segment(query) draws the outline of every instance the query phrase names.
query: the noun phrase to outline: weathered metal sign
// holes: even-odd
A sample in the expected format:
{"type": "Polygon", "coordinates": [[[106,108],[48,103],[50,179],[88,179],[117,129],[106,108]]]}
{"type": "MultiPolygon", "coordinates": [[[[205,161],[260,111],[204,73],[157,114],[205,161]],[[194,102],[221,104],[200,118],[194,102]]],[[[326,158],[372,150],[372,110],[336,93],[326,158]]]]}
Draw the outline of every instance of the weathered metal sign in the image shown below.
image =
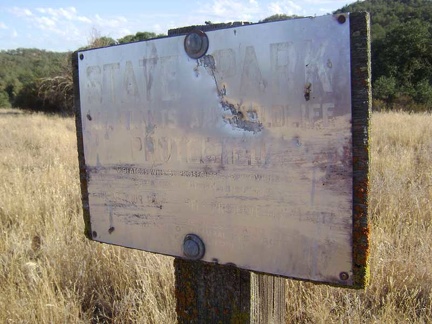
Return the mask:
{"type": "Polygon", "coordinates": [[[88,234],[93,240],[175,256],[237,266],[245,269],[297,278],[350,286],[357,285],[355,252],[358,239],[353,237],[355,214],[353,206],[353,135],[350,16],[328,16],[251,25],[156,39],[124,45],[77,52],[77,119],[84,207],[88,234]]]}

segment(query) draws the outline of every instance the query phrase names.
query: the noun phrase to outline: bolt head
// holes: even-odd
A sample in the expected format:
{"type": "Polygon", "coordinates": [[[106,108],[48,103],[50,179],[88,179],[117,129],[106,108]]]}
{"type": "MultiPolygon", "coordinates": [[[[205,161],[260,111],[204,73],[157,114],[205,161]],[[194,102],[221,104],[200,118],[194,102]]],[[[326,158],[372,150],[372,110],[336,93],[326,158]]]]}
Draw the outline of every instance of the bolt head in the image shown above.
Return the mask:
{"type": "Polygon", "coordinates": [[[205,247],[203,242],[197,235],[193,234],[189,234],[185,236],[183,243],[183,253],[186,258],[193,260],[197,260],[202,259],[205,253],[205,247]]]}
{"type": "Polygon", "coordinates": [[[194,59],[197,59],[203,56],[204,56],[208,49],[209,45],[209,41],[207,35],[203,32],[199,30],[196,30],[186,35],[184,42],[184,47],[186,52],[188,56],[194,59]]]}
{"type": "Polygon", "coordinates": [[[345,281],[349,279],[349,274],[346,272],[341,272],[339,275],[340,280],[345,281]]]}

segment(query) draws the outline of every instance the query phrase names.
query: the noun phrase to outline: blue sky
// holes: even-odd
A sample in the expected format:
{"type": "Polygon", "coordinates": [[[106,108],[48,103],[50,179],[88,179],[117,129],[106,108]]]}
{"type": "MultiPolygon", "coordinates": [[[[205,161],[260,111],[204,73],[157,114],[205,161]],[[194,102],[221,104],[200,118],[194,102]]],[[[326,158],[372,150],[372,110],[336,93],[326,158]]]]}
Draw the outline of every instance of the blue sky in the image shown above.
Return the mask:
{"type": "Polygon", "coordinates": [[[245,21],[256,22],[277,13],[293,14],[305,16],[324,15],[355,1],[345,0],[185,0],[134,1],[104,0],[71,1],[67,0],[59,1],[49,0],[0,0],[0,50],[21,48],[37,48],[55,51],[63,51],[74,50],[87,44],[93,36],[107,36],[117,39],[129,34],[134,34],[139,31],[149,31],[157,33],[167,33],[168,29],[192,25],[202,24],[206,21],[218,22],[245,21]]]}

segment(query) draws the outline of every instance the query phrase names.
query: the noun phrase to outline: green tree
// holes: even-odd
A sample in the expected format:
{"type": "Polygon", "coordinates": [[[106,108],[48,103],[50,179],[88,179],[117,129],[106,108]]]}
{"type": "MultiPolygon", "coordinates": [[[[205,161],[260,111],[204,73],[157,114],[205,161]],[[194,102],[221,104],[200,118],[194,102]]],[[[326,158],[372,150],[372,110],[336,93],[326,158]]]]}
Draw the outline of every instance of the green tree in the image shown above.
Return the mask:
{"type": "Polygon", "coordinates": [[[374,98],[380,99],[385,101],[388,102],[392,102],[395,98],[397,94],[397,82],[395,78],[396,77],[392,77],[382,76],[376,80],[373,85],[373,94],[374,98]]]}
{"type": "Polygon", "coordinates": [[[403,102],[410,110],[416,104],[423,105],[422,107],[432,110],[432,102],[430,98],[432,83],[432,0],[366,0],[356,2],[337,11],[335,13],[345,12],[368,11],[371,15],[372,47],[372,77],[375,99],[384,100],[390,108],[394,102],[403,102]]]}
{"type": "Polygon", "coordinates": [[[383,40],[375,43],[375,49],[376,53],[373,65],[373,69],[376,79],[374,86],[378,87],[377,95],[381,95],[381,91],[384,87],[383,80],[393,80],[397,83],[390,82],[386,89],[393,88],[394,93],[388,97],[393,99],[399,96],[410,96],[415,102],[424,103],[428,103],[429,101],[427,93],[432,81],[432,28],[418,19],[413,20],[402,24],[390,31],[383,40]]]}
{"type": "Polygon", "coordinates": [[[0,91],[0,108],[7,108],[11,107],[8,94],[4,91],[0,91]]]}
{"type": "Polygon", "coordinates": [[[104,36],[100,36],[102,37],[99,37],[92,39],[89,45],[84,48],[98,48],[110,46],[118,44],[117,43],[117,41],[110,37],[104,36]]]}
{"type": "Polygon", "coordinates": [[[163,34],[157,34],[153,32],[138,32],[134,35],[128,35],[121,38],[117,40],[119,44],[122,44],[134,42],[146,40],[163,36],[166,36],[163,34]]]}
{"type": "Polygon", "coordinates": [[[38,96],[36,84],[41,78],[53,76],[59,73],[68,53],[57,53],[34,49],[24,49],[20,48],[14,50],[0,51],[0,94],[2,106],[21,106],[30,107],[42,110],[46,108],[43,100],[38,100],[38,96]]]}
{"type": "Polygon", "coordinates": [[[292,19],[301,18],[301,16],[293,15],[279,14],[275,14],[273,15],[268,17],[260,21],[261,22],[268,22],[284,20],[292,19]]]}

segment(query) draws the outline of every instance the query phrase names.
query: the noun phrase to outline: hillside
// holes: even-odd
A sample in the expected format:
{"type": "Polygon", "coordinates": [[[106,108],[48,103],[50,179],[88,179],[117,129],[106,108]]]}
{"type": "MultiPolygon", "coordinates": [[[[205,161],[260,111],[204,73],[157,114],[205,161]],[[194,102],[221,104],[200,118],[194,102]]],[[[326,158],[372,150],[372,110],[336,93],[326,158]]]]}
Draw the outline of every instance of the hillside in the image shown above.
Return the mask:
{"type": "Polygon", "coordinates": [[[365,1],[358,1],[350,5],[346,5],[334,13],[368,11],[371,16],[371,22],[372,36],[373,40],[377,40],[385,38],[386,34],[392,30],[415,19],[420,20],[429,25],[432,24],[432,0],[367,0],[365,1]]]}
{"type": "MultiPolygon", "coordinates": [[[[52,77],[63,73],[65,67],[68,63],[68,54],[51,52],[37,49],[26,49],[21,48],[13,50],[0,51],[0,107],[10,107],[11,105],[23,107],[26,107],[29,102],[35,94],[32,90],[38,80],[45,77],[52,77]]],[[[35,102],[30,103],[38,103],[37,99],[35,102]]]]}
{"type": "Polygon", "coordinates": [[[366,0],[356,2],[350,5],[345,6],[334,13],[368,11],[371,15],[373,85],[374,91],[375,107],[411,110],[432,110],[432,0],[366,0]]]}

